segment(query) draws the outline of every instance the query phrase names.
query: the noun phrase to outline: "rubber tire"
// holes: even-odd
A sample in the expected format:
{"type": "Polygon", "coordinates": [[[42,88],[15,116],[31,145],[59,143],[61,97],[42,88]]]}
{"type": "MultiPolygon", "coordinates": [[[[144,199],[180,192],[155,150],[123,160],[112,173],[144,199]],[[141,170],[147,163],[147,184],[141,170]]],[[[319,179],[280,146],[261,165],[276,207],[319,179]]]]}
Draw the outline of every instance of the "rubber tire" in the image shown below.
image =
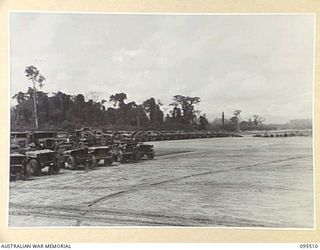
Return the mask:
{"type": "Polygon", "coordinates": [[[147,157],[148,160],[150,160],[154,158],[154,154],[152,153],[153,154],[148,154],[147,157]]]}
{"type": "Polygon", "coordinates": [[[54,167],[54,173],[58,173],[61,169],[61,162],[60,164],[59,160],[57,160],[56,165],[54,167]]]}
{"type": "Polygon", "coordinates": [[[137,159],[138,160],[139,160],[143,159],[144,155],[143,153],[139,152],[138,152],[136,157],[137,159]]]}
{"type": "Polygon", "coordinates": [[[144,155],[140,152],[138,150],[135,155],[135,160],[138,161],[142,159],[144,155]]]}
{"type": "Polygon", "coordinates": [[[105,159],[105,164],[108,165],[112,165],[113,161],[114,161],[112,156],[111,158],[107,159],[105,159]]]}
{"type": "Polygon", "coordinates": [[[50,166],[49,169],[48,174],[50,175],[54,174],[54,166],[50,166]]]}
{"type": "Polygon", "coordinates": [[[17,172],[16,175],[16,180],[22,180],[23,179],[22,176],[23,176],[22,172],[17,172]]]}
{"type": "Polygon", "coordinates": [[[97,160],[95,155],[92,155],[91,158],[91,167],[93,168],[97,167],[97,160]]]}
{"type": "Polygon", "coordinates": [[[31,167],[31,173],[35,176],[39,176],[41,174],[41,170],[38,166],[38,164],[36,160],[35,159],[31,159],[29,163],[31,167]]]}
{"type": "Polygon", "coordinates": [[[122,151],[119,151],[118,156],[118,162],[123,163],[125,163],[125,161],[122,151]]]}
{"type": "Polygon", "coordinates": [[[138,161],[139,157],[139,153],[135,152],[137,153],[133,153],[131,157],[130,162],[134,162],[138,161]]]}
{"type": "Polygon", "coordinates": [[[76,157],[70,156],[67,161],[68,165],[71,170],[75,170],[77,168],[77,164],[75,158],[76,157]]]}
{"type": "Polygon", "coordinates": [[[113,161],[118,162],[119,160],[118,154],[113,154],[113,161]]]}
{"type": "Polygon", "coordinates": [[[127,157],[122,155],[121,154],[119,162],[122,163],[127,163],[128,161],[127,157]]]}
{"type": "Polygon", "coordinates": [[[24,176],[24,180],[28,180],[30,177],[32,172],[30,164],[27,164],[25,168],[24,176]]]}

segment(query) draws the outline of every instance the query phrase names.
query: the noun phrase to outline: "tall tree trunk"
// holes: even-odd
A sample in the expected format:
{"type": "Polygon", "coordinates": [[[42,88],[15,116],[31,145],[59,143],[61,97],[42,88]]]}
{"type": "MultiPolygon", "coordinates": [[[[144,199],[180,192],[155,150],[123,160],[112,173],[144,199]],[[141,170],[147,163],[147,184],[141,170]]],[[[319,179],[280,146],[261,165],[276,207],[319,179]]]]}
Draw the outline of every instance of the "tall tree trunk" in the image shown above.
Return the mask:
{"type": "Polygon", "coordinates": [[[35,83],[33,80],[33,88],[34,96],[33,101],[34,99],[34,109],[35,121],[36,129],[37,129],[39,128],[38,123],[37,109],[36,100],[36,90],[35,83]]]}

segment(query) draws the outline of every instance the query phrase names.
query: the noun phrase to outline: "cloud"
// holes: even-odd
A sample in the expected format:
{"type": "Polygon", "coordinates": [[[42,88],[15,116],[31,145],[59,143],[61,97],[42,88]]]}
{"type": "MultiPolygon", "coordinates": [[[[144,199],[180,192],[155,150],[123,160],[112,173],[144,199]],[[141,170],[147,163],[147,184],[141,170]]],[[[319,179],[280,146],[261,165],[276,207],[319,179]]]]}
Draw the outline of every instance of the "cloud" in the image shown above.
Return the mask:
{"type": "Polygon", "coordinates": [[[24,91],[29,84],[23,73],[26,66],[34,64],[47,79],[45,89],[48,93],[60,90],[72,94],[101,93],[96,96],[106,99],[112,94],[119,92],[126,92],[130,100],[135,100],[140,103],[152,96],[169,105],[173,95],[180,94],[192,96],[200,96],[202,101],[199,108],[212,119],[223,111],[231,114],[234,109],[243,109],[243,115],[262,114],[271,119],[267,122],[280,122],[299,117],[312,117],[313,31],[314,19],[312,15],[168,15],[76,14],[22,13],[11,13],[10,19],[11,49],[11,92],[24,91]]]}

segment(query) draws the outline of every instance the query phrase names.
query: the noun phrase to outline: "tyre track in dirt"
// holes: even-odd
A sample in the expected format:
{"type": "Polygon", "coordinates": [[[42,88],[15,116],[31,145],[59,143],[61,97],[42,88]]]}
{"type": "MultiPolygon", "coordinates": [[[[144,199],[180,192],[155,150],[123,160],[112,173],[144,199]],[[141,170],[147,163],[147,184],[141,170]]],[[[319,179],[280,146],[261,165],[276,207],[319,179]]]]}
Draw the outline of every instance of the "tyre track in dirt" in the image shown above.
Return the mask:
{"type": "MultiPolygon", "coordinates": [[[[225,216],[213,219],[202,216],[193,216],[169,215],[157,213],[152,213],[140,212],[124,210],[125,211],[117,210],[93,209],[87,209],[72,207],[46,206],[36,206],[16,204],[11,204],[9,206],[19,211],[14,210],[10,212],[11,215],[24,216],[33,216],[37,217],[62,219],[75,221],[76,226],[81,226],[82,223],[89,222],[97,222],[105,224],[107,226],[113,224],[132,225],[136,225],[138,224],[144,226],[172,226],[176,227],[183,226],[233,226],[238,225],[245,227],[249,226],[256,227],[261,227],[266,226],[264,223],[246,219],[237,219],[236,222],[232,216],[225,216]]],[[[268,226],[276,226],[271,224],[268,226]]]]}
{"type": "Polygon", "coordinates": [[[223,172],[227,172],[235,170],[239,170],[245,168],[249,168],[261,165],[270,164],[287,161],[303,158],[305,157],[290,157],[288,158],[282,159],[253,164],[245,166],[241,166],[232,168],[224,169],[209,171],[188,175],[156,182],[152,183],[145,183],[137,185],[131,186],[130,189],[122,190],[116,192],[93,200],[89,202],[85,202],[89,208],[90,207],[102,201],[104,201],[121,196],[153,187],[186,179],[201,176],[220,173],[223,172]]]}

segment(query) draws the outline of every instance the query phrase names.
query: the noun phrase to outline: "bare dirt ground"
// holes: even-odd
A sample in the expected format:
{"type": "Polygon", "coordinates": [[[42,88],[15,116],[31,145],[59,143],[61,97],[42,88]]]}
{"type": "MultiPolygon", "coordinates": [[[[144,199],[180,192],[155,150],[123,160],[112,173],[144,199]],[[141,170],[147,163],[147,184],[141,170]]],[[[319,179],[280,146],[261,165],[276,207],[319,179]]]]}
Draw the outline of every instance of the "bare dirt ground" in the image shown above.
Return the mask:
{"type": "Polygon", "coordinates": [[[45,227],[104,226],[183,226],[250,227],[301,228],[313,228],[313,196],[312,137],[276,138],[260,138],[244,137],[242,138],[219,138],[192,140],[153,142],[156,152],[156,159],[137,163],[121,164],[115,163],[111,166],[101,166],[88,172],[63,170],[58,175],[35,177],[29,181],[10,182],[9,209],[9,227],[45,227]]]}

